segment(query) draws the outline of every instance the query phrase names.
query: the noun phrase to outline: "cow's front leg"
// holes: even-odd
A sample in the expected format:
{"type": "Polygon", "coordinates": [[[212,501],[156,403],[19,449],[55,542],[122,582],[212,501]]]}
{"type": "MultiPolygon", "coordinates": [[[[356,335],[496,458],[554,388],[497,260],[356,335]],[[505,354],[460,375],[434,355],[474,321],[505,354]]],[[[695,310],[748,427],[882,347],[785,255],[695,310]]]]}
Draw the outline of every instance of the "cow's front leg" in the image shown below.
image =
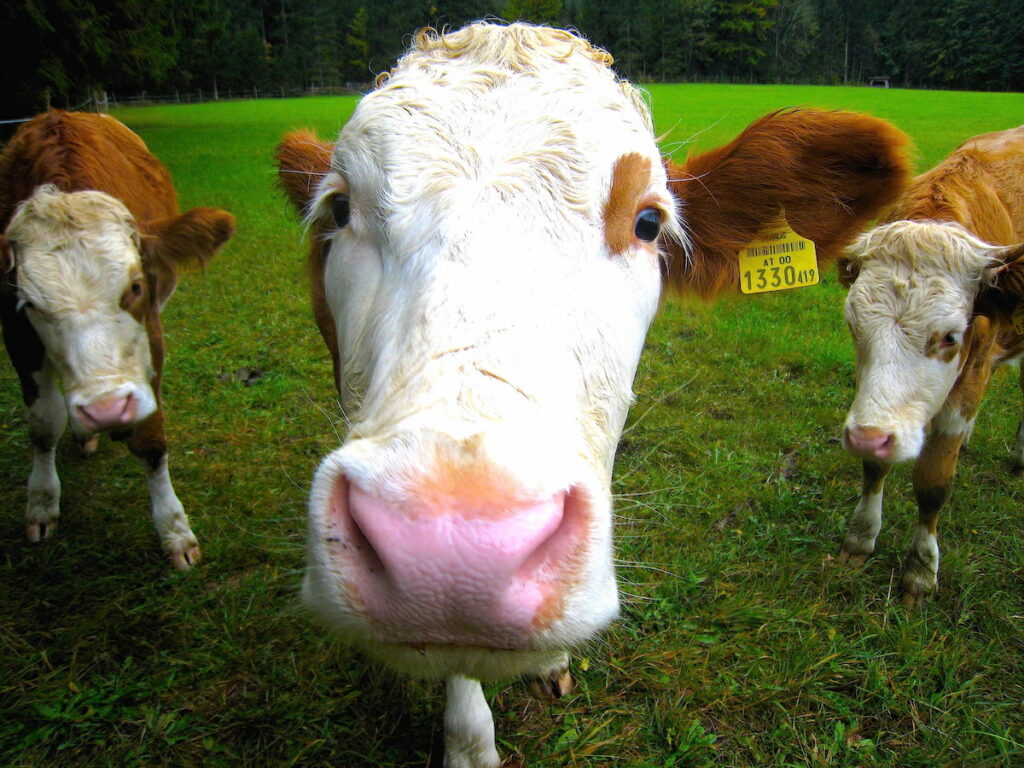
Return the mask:
{"type": "Polygon", "coordinates": [[[863,464],[862,495],[854,512],[849,519],[845,537],[838,559],[840,563],[859,568],[874,551],[882,523],[882,506],[884,481],[892,465],[864,459],[863,464]]]}
{"type": "Polygon", "coordinates": [[[493,718],[484,696],[481,685],[478,681],[459,676],[452,676],[447,679],[447,698],[444,717],[445,741],[444,768],[497,768],[502,764],[495,745],[493,718]]]}
{"type": "Polygon", "coordinates": [[[971,432],[979,398],[962,386],[956,397],[951,397],[932,422],[930,432],[913,471],[913,484],[919,512],[918,524],[904,565],[903,584],[905,592],[904,603],[910,607],[920,605],[926,595],[936,589],[939,560],[939,548],[937,542],[937,527],[940,511],[949,495],[960,449],[964,440],[971,432]]]}
{"type": "Polygon", "coordinates": [[[918,524],[906,558],[902,580],[905,592],[904,602],[909,607],[920,605],[926,595],[936,589],[939,560],[939,549],[937,541],[937,527],[940,511],[948,497],[957,461],[957,457],[965,432],[953,433],[940,431],[934,427],[913,469],[913,484],[919,512],[918,524]]]}
{"type": "Polygon", "coordinates": [[[130,451],[145,464],[148,474],[147,479],[150,495],[153,520],[164,549],[168,554],[174,567],[181,570],[188,569],[200,559],[201,553],[198,541],[191,529],[182,504],[176,495],[171,482],[168,468],[166,439],[164,434],[162,410],[158,410],[138,426],[126,440],[130,451]]]}
{"type": "Polygon", "coordinates": [[[55,374],[49,361],[45,360],[41,370],[31,374],[37,388],[35,399],[25,404],[30,438],[33,448],[33,464],[28,484],[27,505],[25,524],[26,537],[31,543],[50,537],[58,524],[61,486],[56,470],[56,446],[65,428],[67,421],[67,409],[57,386],[55,374]]]}
{"type": "MultiPolygon", "coordinates": [[[[1012,470],[1015,475],[1020,476],[1024,476],[1024,415],[1023,415],[1016,434],[1016,443],[1013,458],[1012,470]]],[[[1024,393],[1024,365],[1021,365],[1019,372],[1019,385],[1023,395],[1024,393]]]]}

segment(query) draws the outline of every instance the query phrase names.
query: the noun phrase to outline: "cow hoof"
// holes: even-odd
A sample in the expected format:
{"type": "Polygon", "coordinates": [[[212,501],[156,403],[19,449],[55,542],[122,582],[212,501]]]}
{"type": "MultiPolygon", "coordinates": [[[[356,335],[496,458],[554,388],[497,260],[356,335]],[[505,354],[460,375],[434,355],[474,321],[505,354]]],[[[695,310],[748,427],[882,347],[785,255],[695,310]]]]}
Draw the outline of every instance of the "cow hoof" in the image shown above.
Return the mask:
{"type": "Polygon", "coordinates": [[[79,451],[82,456],[91,456],[97,451],[99,443],[99,434],[93,434],[86,438],[76,439],[76,443],[78,447],[79,451]]]}
{"type": "Polygon", "coordinates": [[[852,568],[861,568],[865,563],[870,554],[866,553],[854,553],[844,547],[841,550],[836,561],[840,564],[852,568]]]}
{"type": "Polygon", "coordinates": [[[915,593],[908,591],[904,591],[902,600],[902,604],[906,610],[917,610],[923,607],[925,600],[926,593],[922,592],[915,593]]]}
{"type": "Polygon", "coordinates": [[[191,543],[185,542],[169,551],[172,566],[178,570],[188,570],[198,562],[201,558],[201,550],[197,542],[193,539],[191,543]]]}
{"type": "Polygon", "coordinates": [[[903,605],[911,610],[922,607],[928,595],[935,591],[937,587],[937,573],[925,564],[910,560],[905,569],[902,580],[903,592],[903,605]]]}
{"type": "Polygon", "coordinates": [[[1011,467],[1011,474],[1017,478],[1024,477],[1024,464],[1015,461],[1011,467]]]}
{"type": "Polygon", "coordinates": [[[529,683],[531,691],[537,698],[545,700],[554,700],[567,696],[572,693],[574,686],[574,681],[568,667],[554,669],[546,676],[533,678],[529,683]]]}
{"type": "Polygon", "coordinates": [[[42,540],[50,538],[54,530],[57,528],[58,518],[55,517],[51,519],[26,521],[25,530],[27,540],[31,543],[37,543],[42,540]]]}

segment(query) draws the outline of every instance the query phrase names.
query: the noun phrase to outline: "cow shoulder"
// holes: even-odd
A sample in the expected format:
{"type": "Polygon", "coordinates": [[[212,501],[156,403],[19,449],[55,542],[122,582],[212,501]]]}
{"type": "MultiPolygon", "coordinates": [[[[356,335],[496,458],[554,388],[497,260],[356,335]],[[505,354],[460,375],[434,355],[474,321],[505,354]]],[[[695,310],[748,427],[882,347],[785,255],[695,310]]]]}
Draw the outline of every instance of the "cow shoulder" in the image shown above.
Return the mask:
{"type": "Polygon", "coordinates": [[[739,284],[738,252],[783,212],[792,228],[816,244],[819,260],[830,262],[867,222],[895,200],[906,183],[909,171],[908,139],[901,131],[883,120],[855,113],[804,109],[775,112],[756,121],[728,145],[691,157],[681,164],[667,162],[671,190],[679,202],[688,244],[670,243],[666,279],[669,288],[709,297],[739,284]]]}

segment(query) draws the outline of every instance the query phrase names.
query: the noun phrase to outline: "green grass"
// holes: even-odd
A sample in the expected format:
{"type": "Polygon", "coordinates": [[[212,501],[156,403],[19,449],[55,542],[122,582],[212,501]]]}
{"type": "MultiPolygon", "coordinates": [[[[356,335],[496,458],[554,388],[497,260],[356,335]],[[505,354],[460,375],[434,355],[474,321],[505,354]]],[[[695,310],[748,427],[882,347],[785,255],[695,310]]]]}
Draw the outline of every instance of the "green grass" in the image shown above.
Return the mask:
{"type": "MultiPolygon", "coordinates": [[[[619,557],[626,603],[620,623],[576,657],[577,693],[567,701],[540,704],[518,683],[490,686],[501,751],[540,766],[879,766],[1024,764],[1024,629],[1024,491],[1006,470],[1020,403],[1013,375],[997,374],[939,532],[944,555],[938,596],[917,614],[903,611],[894,592],[914,513],[906,468],[893,472],[879,552],[859,574],[838,570],[831,561],[858,493],[859,470],[838,445],[840,423],[852,394],[852,354],[841,317],[842,292],[830,275],[819,287],[704,305],[668,305],[653,327],[635,386],[638,399],[617,463],[619,557]]],[[[174,479],[207,558],[190,574],[171,573],[158,550],[141,471],[120,446],[107,443],[88,461],[62,446],[63,518],[56,539],[40,547],[23,544],[21,519],[30,455],[13,371],[0,366],[0,499],[7,510],[0,535],[0,766],[422,766],[441,738],[439,686],[393,678],[328,640],[299,608],[305,490],[319,457],[337,444],[330,362],[309,315],[299,226],[273,185],[272,149],[283,130],[311,126],[327,137],[342,125],[355,101],[326,98],[118,110],[172,170],[184,205],[222,205],[238,216],[238,235],[203,275],[187,275],[165,312],[169,357],[165,387],[174,479]],[[266,372],[248,387],[234,373],[245,367],[266,372]]],[[[796,105],[858,108],[893,120],[913,137],[922,170],[972,134],[1014,126],[1024,112],[1024,96],[847,89],[684,85],[650,87],[659,128],[677,156],[727,140],[765,110],[796,105]]]]}

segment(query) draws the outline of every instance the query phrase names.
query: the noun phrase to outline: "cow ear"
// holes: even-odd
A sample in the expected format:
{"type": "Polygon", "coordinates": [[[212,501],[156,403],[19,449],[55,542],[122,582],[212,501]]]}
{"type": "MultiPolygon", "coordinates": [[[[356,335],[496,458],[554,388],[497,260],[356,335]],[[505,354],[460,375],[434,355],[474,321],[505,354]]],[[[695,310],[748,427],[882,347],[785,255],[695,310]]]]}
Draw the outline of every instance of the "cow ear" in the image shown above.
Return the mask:
{"type": "Polygon", "coordinates": [[[807,110],[778,111],[755,121],[731,144],[687,159],[682,165],[666,162],[672,192],[679,202],[687,244],[670,244],[666,273],[668,288],[709,297],[739,285],[738,252],[783,213],[793,230],[814,242],[820,264],[834,260],[853,236],[900,193],[909,175],[908,138],[884,120],[854,113],[807,110]]]}
{"type": "Polygon", "coordinates": [[[992,255],[1004,263],[990,270],[988,284],[1018,301],[1024,301],[1024,243],[996,248],[992,255]]]}
{"type": "Polygon", "coordinates": [[[305,214],[316,190],[318,183],[330,171],[330,159],[333,152],[333,144],[321,141],[311,131],[295,131],[284,136],[276,149],[279,182],[291,202],[300,213],[305,214]]]}
{"type": "Polygon", "coordinates": [[[839,284],[847,289],[851,287],[859,275],[860,267],[860,261],[847,253],[840,257],[837,263],[837,275],[839,284]]]}
{"type": "Polygon", "coordinates": [[[150,280],[155,282],[157,300],[161,307],[174,290],[177,274],[181,271],[205,267],[217,251],[233,234],[235,227],[235,219],[231,214],[222,210],[209,208],[194,208],[179,216],[149,221],[139,225],[144,267],[150,280]]]}
{"type": "Polygon", "coordinates": [[[840,286],[849,289],[858,277],[864,259],[870,254],[871,231],[862,234],[843,250],[837,262],[837,275],[840,286]]]}
{"type": "Polygon", "coordinates": [[[4,236],[0,233],[0,272],[5,274],[11,272],[15,266],[15,262],[12,250],[4,236]]]}

